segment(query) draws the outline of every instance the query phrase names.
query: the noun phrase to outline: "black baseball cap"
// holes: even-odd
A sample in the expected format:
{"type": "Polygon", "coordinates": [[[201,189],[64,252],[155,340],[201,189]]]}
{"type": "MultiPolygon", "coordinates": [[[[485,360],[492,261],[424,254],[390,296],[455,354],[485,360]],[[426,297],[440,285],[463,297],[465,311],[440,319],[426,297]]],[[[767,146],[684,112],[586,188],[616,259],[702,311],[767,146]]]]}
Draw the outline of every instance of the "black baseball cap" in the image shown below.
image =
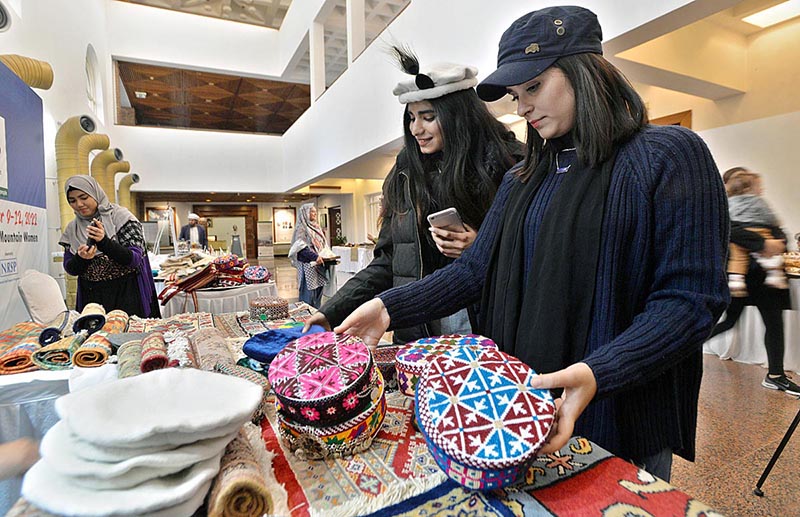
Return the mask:
{"type": "Polygon", "coordinates": [[[499,44],[497,69],[480,83],[476,89],[480,98],[485,101],[496,101],[505,95],[507,87],[524,83],[534,78],[543,72],[561,57],[575,54],[590,53],[602,54],[602,31],[596,16],[592,11],[578,6],[557,6],[540,9],[527,14],[518,19],[504,32],[499,44]]]}

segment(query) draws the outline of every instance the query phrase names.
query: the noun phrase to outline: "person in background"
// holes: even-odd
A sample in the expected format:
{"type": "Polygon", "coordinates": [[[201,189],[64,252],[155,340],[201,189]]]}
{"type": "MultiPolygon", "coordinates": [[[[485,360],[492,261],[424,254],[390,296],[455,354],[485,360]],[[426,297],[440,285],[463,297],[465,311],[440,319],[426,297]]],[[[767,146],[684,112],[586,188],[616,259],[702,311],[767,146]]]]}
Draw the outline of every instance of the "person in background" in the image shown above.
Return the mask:
{"type": "Polygon", "coordinates": [[[188,223],[181,228],[179,240],[189,241],[191,248],[208,249],[208,240],[205,228],[199,224],[200,217],[194,213],[189,213],[188,218],[188,223]]]}
{"type": "Polygon", "coordinates": [[[93,177],[85,175],[75,175],[66,180],[65,195],[76,217],[68,223],[59,241],[65,249],[63,267],[67,273],[78,277],[76,310],[81,311],[88,302],[100,303],[107,311],[118,309],[128,314],[148,318],[160,318],[160,312],[152,272],[147,254],[142,225],[128,209],[119,205],[110,203],[105,193],[93,177]]]}
{"type": "MultiPolygon", "coordinates": [[[[750,171],[742,171],[733,175],[725,185],[728,196],[729,212],[732,226],[741,226],[746,230],[760,235],[765,239],[775,239],[785,246],[785,235],[775,214],[762,196],[761,178],[757,174],[750,171]]],[[[747,295],[745,276],[749,267],[751,256],[766,271],[765,286],[781,289],[788,289],[788,281],[783,271],[783,260],[780,254],[767,257],[755,252],[750,252],[745,248],[732,242],[729,247],[729,257],[728,266],[730,291],[733,297],[743,297],[747,295]]]]}
{"type": "MultiPolygon", "coordinates": [[[[326,328],[337,325],[358,306],[391,287],[403,285],[428,275],[450,263],[472,245],[504,173],[523,157],[522,147],[511,132],[491,114],[475,92],[477,68],[453,64],[436,64],[422,72],[417,58],[409,49],[394,47],[395,55],[403,71],[415,77],[399,82],[393,92],[405,107],[403,112],[404,146],[384,183],[380,230],[374,252],[374,260],[345,284],[306,324],[320,324],[326,328]],[[451,207],[456,208],[465,226],[463,230],[432,228],[427,221],[427,215],[451,207]]],[[[393,331],[394,343],[405,343],[428,336],[471,332],[469,312],[465,309],[393,331]]]]}
{"type": "Polygon", "coordinates": [[[318,224],[317,215],[317,210],[312,202],[301,205],[290,248],[289,259],[298,271],[299,300],[317,308],[321,306],[322,291],[325,285],[329,282],[328,269],[321,254],[324,249],[328,247],[324,233],[318,224]]]}
{"type": "Polygon", "coordinates": [[[517,19],[500,39],[497,69],[476,88],[482,99],[493,102],[509,93],[517,104],[517,113],[528,121],[527,159],[507,173],[474,243],[454,263],[417,282],[387,291],[358,308],[334,331],[358,335],[373,346],[389,327],[402,327],[442,315],[480,300],[479,332],[539,372],[532,382],[534,388],[558,390],[556,425],[541,453],[555,453],[575,433],[669,481],[673,453],[694,460],[697,407],[702,371],[702,344],[729,301],[725,264],[729,226],[724,187],[707,145],[693,132],[677,126],[648,126],[645,103],[618,69],[602,57],[602,32],[595,13],[577,6],[545,7],[517,19]]]}
{"type": "MultiPolygon", "coordinates": [[[[767,353],[768,371],[761,385],[768,389],[783,391],[790,396],[800,396],[800,387],[787,376],[784,370],[785,341],[782,311],[792,309],[788,286],[770,285],[766,282],[768,275],[758,260],[750,260],[744,270],[743,289],[734,283],[731,287],[732,299],[723,319],[714,327],[709,339],[728,331],[733,328],[747,305],[755,305],[760,314],[765,326],[764,342],[767,353]]],[[[731,249],[728,271],[734,270],[738,272],[743,271],[730,263],[737,261],[736,248],[743,250],[747,253],[756,253],[761,257],[769,259],[779,256],[786,250],[786,241],[771,230],[763,231],[755,231],[750,222],[732,220],[731,225],[730,242],[731,249]]],[[[760,179],[756,173],[742,167],[734,167],[722,174],[727,190],[732,195],[739,192],[743,184],[752,185],[755,179],[759,181],[758,191],[760,196],[760,179]]],[[[732,219],[741,211],[733,201],[730,205],[732,219]]]]}

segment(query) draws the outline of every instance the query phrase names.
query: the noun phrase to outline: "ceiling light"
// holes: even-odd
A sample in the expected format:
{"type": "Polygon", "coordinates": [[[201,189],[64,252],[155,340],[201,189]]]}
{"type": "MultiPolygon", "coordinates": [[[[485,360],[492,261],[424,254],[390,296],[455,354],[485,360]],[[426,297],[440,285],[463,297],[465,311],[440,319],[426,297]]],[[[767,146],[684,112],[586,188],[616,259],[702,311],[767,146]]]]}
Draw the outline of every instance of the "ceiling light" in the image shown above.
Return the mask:
{"type": "Polygon", "coordinates": [[[498,117],[498,120],[502,123],[507,125],[511,125],[524,120],[523,118],[515,114],[509,113],[498,117]]]}
{"type": "Polygon", "coordinates": [[[147,96],[147,92],[141,91],[135,91],[135,97],[138,99],[145,99],[147,96]]]}
{"type": "Polygon", "coordinates": [[[207,199],[204,201],[208,202],[211,202],[211,199],[207,199]]]}
{"type": "Polygon", "coordinates": [[[789,0],[742,18],[742,21],[763,28],[777,24],[795,17],[800,16],[800,0],[789,0]]]}

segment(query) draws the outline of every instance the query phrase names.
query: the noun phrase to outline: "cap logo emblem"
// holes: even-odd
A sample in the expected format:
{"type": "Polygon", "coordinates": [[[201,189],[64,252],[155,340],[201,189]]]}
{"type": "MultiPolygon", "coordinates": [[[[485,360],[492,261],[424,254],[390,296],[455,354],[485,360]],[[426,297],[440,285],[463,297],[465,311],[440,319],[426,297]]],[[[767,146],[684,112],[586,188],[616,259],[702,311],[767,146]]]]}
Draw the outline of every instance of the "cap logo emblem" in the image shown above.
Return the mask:
{"type": "Polygon", "coordinates": [[[538,43],[533,43],[531,44],[525,48],[524,52],[527,56],[527,54],[532,54],[540,52],[540,48],[538,43]]]}

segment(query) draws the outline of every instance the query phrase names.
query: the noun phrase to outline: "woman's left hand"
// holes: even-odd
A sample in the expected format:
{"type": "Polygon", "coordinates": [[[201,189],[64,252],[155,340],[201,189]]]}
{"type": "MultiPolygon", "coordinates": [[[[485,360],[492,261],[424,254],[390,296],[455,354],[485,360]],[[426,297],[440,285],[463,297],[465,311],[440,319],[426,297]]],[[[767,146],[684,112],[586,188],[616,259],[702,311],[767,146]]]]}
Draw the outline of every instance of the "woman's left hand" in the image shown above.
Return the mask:
{"type": "Polygon", "coordinates": [[[530,384],[534,387],[542,389],[565,388],[560,399],[556,399],[556,412],[554,426],[540,454],[547,454],[555,452],[564,446],[573,434],[576,421],[594,397],[597,391],[596,379],[591,369],[587,364],[580,362],[559,371],[535,376],[530,384]]]}
{"type": "Polygon", "coordinates": [[[477,232],[469,226],[465,224],[465,231],[461,232],[459,231],[447,230],[440,228],[430,227],[429,230],[437,247],[441,253],[450,258],[458,258],[465,250],[471,246],[477,236],[477,232]]]}
{"type": "Polygon", "coordinates": [[[87,228],[87,235],[91,238],[96,242],[102,241],[105,236],[104,226],[102,222],[99,218],[93,220],[93,224],[87,228]]]}

